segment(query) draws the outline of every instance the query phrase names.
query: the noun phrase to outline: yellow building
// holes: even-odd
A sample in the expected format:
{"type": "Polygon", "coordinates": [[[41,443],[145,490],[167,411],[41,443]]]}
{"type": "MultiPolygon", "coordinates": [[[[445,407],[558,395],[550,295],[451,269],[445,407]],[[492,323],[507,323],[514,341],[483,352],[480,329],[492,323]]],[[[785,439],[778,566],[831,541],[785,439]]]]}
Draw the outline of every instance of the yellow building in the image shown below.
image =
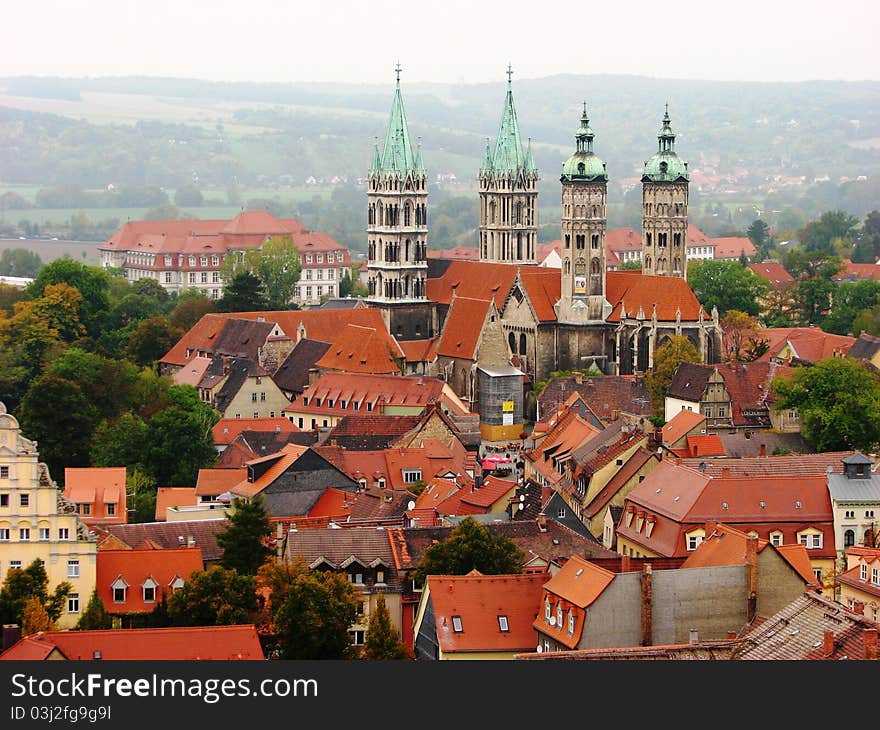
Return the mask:
{"type": "Polygon", "coordinates": [[[38,461],[37,443],[22,437],[17,421],[0,401],[0,580],[4,579],[9,570],[16,567],[25,568],[37,558],[43,561],[48,576],[50,593],[60,582],[67,581],[73,586],[57,624],[58,628],[70,628],[76,623],[95,586],[97,545],[96,540],[76,515],[76,505],[62,494],[51,479],[46,465],[38,461]]]}

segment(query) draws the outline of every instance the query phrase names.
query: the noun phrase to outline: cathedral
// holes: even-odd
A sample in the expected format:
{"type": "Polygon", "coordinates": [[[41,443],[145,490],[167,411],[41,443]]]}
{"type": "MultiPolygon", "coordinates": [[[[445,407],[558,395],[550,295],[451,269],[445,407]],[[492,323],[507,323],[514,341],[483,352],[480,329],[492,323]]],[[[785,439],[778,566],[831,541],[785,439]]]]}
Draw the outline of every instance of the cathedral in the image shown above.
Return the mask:
{"type": "Polygon", "coordinates": [[[536,265],[538,173],[530,143],[523,145],[516,113],[510,67],[495,146],[488,145],[478,173],[478,261],[451,261],[437,277],[428,277],[427,175],[420,145],[413,151],[404,111],[399,65],[390,118],[383,148],[375,144],[368,179],[368,303],[382,310],[389,331],[402,343],[437,339],[436,357],[424,372],[445,377],[462,397],[475,401],[476,369],[517,367],[533,382],[543,380],[556,370],[593,370],[608,375],[639,375],[652,367],[655,350],[672,336],[682,335],[691,340],[705,363],[717,363],[721,350],[721,332],[717,312],[705,312],[687,283],[686,238],[689,176],[686,162],[678,157],[667,105],[659,133],[657,151],[645,163],[642,177],[643,205],[641,270],[608,271],[606,260],[606,213],[608,173],[605,162],[598,156],[586,104],[574,134],[574,152],[563,164],[560,178],[562,211],[559,270],[536,265]],[[479,332],[467,339],[467,327],[479,332]]]}

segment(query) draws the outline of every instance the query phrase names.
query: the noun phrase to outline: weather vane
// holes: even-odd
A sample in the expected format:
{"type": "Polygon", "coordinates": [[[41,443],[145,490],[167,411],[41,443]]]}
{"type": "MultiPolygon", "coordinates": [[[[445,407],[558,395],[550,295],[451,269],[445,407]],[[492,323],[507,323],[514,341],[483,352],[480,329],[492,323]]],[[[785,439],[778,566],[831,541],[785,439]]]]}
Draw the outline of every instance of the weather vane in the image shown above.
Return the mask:
{"type": "Polygon", "coordinates": [[[510,65],[509,63],[507,72],[508,78],[508,82],[512,84],[512,74],[513,72],[511,64],[510,65]]]}
{"type": "Polygon", "coordinates": [[[400,75],[401,69],[402,71],[399,61],[396,65],[395,69],[396,75],[396,80],[398,84],[400,80],[400,75]]]}

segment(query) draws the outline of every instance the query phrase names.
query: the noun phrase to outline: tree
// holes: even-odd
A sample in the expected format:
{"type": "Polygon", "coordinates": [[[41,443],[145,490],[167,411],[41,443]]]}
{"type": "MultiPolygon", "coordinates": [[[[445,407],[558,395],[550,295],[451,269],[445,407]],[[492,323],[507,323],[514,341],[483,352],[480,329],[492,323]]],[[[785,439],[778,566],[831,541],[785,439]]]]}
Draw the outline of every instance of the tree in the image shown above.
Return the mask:
{"type": "Polygon", "coordinates": [[[756,248],[758,261],[762,261],[767,258],[772,242],[769,232],[769,225],[763,220],[758,217],[749,227],[747,231],[747,235],[756,248]]]}
{"type": "Polygon", "coordinates": [[[93,630],[108,629],[112,627],[112,622],[111,617],[107,614],[96,587],[92,593],[88,602],[75,627],[78,630],[93,630]]]}
{"type": "Polygon", "coordinates": [[[0,252],[0,275],[5,276],[32,278],[36,276],[43,264],[39,255],[27,249],[18,248],[14,249],[6,249],[0,252]]]}
{"type": "MultiPolygon", "coordinates": [[[[265,294],[267,308],[275,310],[287,309],[293,297],[295,287],[300,278],[301,266],[299,250],[289,237],[273,236],[263,243],[262,248],[246,250],[241,256],[230,255],[225,257],[221,277],[227,285],[223,292],[226,299],[229,287],[239,274],[247,272],[257,277],[262,286],[261,291],[265,294]]],[[[227,311],[255,311],[257,310],[228,309],[227,311]]]]}
{"type": "Polygon", "coordinates": [[[869,309],[865,309],[861,313],[857,315],[853,322],[852,329],[853,334],[857,336],[864,332],[871,335],[876,336],[880,335],[880,304],[869,309]]]}
{"type": "Polygon", "coordinates": [[[822,323],[822,330],[836,334],[858,336],[859,332],[854,329],[854,321],[861,312],[871,309],[880,302],[880,281],[870,279],[851,283],[840,282],[836,286],[830,312],[822,323]]]}
{"type": "Polygon", "coordinates": [[[707,312],[711,312],[716,306],[720,317],[731,309],[735,309],[755,317],[759,311],[758,301],[767,291],[770,284],[737,261],[707,259],[693,261],[688,264],[688,283],[699,301],[707,312]]]}
{"type": "Polygon", "coordinates": [[[364,658],[372,660],[398,660],[410,658],[409,654],[391,620],[390,614],[385,601],[384,595],[379,594],[375,610],[371,613],[368,625],[364,651],[364,658]]]}
{"type": "Polygon", "coordinates": [[[525,555],[512,540],[502,535],[492,532],[486,527],[477,522],[472,516],[468,516],[454,528],[446,539],[431,546],[425,551],[415,570],[415,579],[422,584],[428,575],[463,575],[473,570],[477,570],[485,575],[521,573],[525,555]]]}
{"type": "Polygon", "coordinates": [[[856,232],[856,242],[851,258],[854,263],[875,263],[880,257],[880,210],[873,210],[866,215],[861,230],[856,232]]]}
{"type": "Polygon", "coordinates": [[[853,228],[860,222],[844,210],[835,210],[823,213],[817,221],[811,221],[801,230],[799,237],[805,251],[820,251],[832,256],[842,245],[849,245],[853,228]]]}
{"type": "Polygon", "coordinates": [[[183,207],[201,207],[204,203],[204,197],[200,189],[194,184],[186,184],[176,190],[174,196],[174,202],[176,206],[183,207]]]}
{"type": "Polygon", "coordinates": [[[224,567],[235,570],[244,575],[255,575],[272,552],[266,545],[267,540],[273,534],[262,496],[258,494],[250,500],[236,498],[233,502],[233,510],[223,531],[219,532],[216,537],[217,544],[224,551],[220,562],[224,567]]]}
{"type": "Polygon", "coordinates": [[[133,467],[140,463],[142,448],[146,438],[148,428],[144,420],[134,413],[127,412],[114,419],[106,419],[100,422],[94,432],[90,452],[92,465],[96,467],[107,467],[124,465],[133,467]]]}
{"type": "Polygon", "coordinates": [[[794,278],[796,282],[793,294],[801,309],[800,324],[819,324],[827,314],[837,285],[833,280],[833,276],[843,268],[843,263],[839,256],[829,254],[823,250],[809,250],[794,249],[783,256],[783,266],[794,278]]]}
{"type": "Polygon", "coordinates": [[[57,621],[62,612],[66,598],[73,586],[67,581],[59,583],[50,594],[48,587],[48,578],[43,561],[36,557],[26,568],[10,568],[7,572],[0,591],[0,624],[13,623],[22,625],[24,612],[28,599],[33,598],[38,599],[51,622],[57,621]]]}
{"type": "Polygon", "coordinates": [[[800,411],[801,429],[804,438],[820,452],[853,449],[869,452],[874,450],[880,442],[880,376],[863,362],[852,358],[827,358],[808,367],[796,368],[790,379],[775,378],[772,384],[773,392],[779,397],[773,407],[777,409],[796,408],[800,411]]]}
{"type": "Polygon", "coordinates": [[[128,501],[129,517],[129,523],[143,523],[155,521],[155,516],[157,496],[157,484],[155,478],[140,464],[132,467],[131,463],[127,461],[128,467],[127,485],[133,494],[128,501]]]}
{"type": "MultiPolygon", "coordinates": [[[[182,213],[178,207],[169,202],[165,202],[147,210],[143,215],[143,220],[177,220],[183,217],[182,213]]],[[[191,217],[187,215],[186,217],[191,217]]]]}
{"type": "Polygon", "coordinates": [[[748,362],[758,359],[769,347],[768,341],[760,336],[761,329],[756,319],[743,312],[736,310],[729,310],[720,321],[723,334],[723,356],[726,361],[733,361],[748,362]]]}
{"type": "Polygon", "coordinates": [[[197,290],[189,290],[180,294],[177,300],[177,304],[168,316],[172,325],[186,331],[196,324],[205,314],[214,311],[215,303],[212,299],[205,297],[197,290]]]}
{"type": "Polygon", "coordinates": [[[124,352],[128,358],[139,365],[153,365],[168,352],[180,339],[185,334],[183,330],[174,326],[163,316],[153,316],[139,322],[129,338],[124,352]]]}
{"type": "Polygon", "coordinates": [[[640,259],[632,259],[623,262],[618,266],[618,270],[642,270],[642,263],[640,259]]]}
{"type": "Polygon", "coordinates": [[[268,306],[262,281],[254,273],[244,271],[233,275],[223,290],[223,294],[216,304],[216,310],[222,312],[257,311],[267,310],[268,306]]]}
{"type": "Polygon", "coordinates": [[[26,289],[28,296],[34,299],[44,296],[47,285],[63,283],[78,289],[82,297],[80,312],[81,321],[91,335],[99,330],[101,322],[109,308],[108,292],[110,285],[109,275],[100,267],[87,265],[73,260],[61,258],[44,265],[35,279],[26,289]]]}
{"type": "Polygon", "coordinates": [[[676,370],[682,362],[700,363],[701,359],[699,353],[694,345],[686,336],[673,336],[657,348],[654,355],[654,361],[652,369],[647,373],[646,379],[655,415],[661,415],[665,413],[665,398],[676,370]]]}
{"type": "Polygon", "coordinates": [[[255,589],[255,582],[253,576],[246,576],[220,566],[213,566],[206,571],[198,571],[192,574],[180,589],[173,592],[168,602],[168,614],[173,626],[215,626],[252,623],[256,614],[258,605],[255,589]]]}
{"type": "Polygon", "coordinates": [[[295,577],[285,600],[276,613],[274,619],[276,637],[279,643],[281,659],[346,659],[354,655],[348,631],[357,616],[358,597],[353,586],[343,575],[327,571],[318,571],[295,577]]]}
{"type": "Polygon", "coordinates": [[[29,636],[38,632],[52,630],[54,627],[54,623],[50,618],[43,604],[39,598],[35,596],[30,596],[25,602],[22,613],[21,628],[21,632],[23,636],[29,636]]]}

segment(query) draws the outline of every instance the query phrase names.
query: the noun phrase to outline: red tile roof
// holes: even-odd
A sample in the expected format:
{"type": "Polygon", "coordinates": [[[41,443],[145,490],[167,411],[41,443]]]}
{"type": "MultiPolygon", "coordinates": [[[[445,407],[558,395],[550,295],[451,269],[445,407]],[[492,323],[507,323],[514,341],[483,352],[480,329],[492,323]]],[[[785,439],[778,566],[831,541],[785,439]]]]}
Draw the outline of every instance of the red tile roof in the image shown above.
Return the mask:
{"type": "Polygon", "coordinates": [[[205,468],[199,469],[195,491],[196,496],[217,496],[228,491],[235,485],[247,477],[247,468],[240,468],[205,468]]]}
{"type": "Polygon", "coordinates": [[[197,504],[197,496],[194,487],[158,487],[156,497],[155,518],[156,521],[162,521],[166,520],[166,511],[169,507],[192,506],[197,504]]]}
{"type": "Polygon", "coordinates": [[[658,321],[675,321],[677,312],[681,313],[681,321],[688,322],[699,321],[701,314],[703,319],[710,319],[710,315],[705,312],[685,280],[679,277],[645,275],[636,270],[607,271],[606,280],[606,298],[614,307],[607,321],[620,323],[624,309],[628,317],[633,318],[641,311],[646,319],[651,320],[656,304],[656,313],[658,321]]]}
{"type": "Polygon", "coordinates": [[[687,230],[687,238],[686,247],[690,248],[698,246],[709,247],[714,248],[715,242],[711,239],[700,229],[695,225],[691,223],[688,223],[687,230]]]}
{"type": "Polygon", "coordinates": [[[546,573],[507,575],[483,575],[475,571],[465,576],[428,576],[427,584],[433,609],[438,643],[443,653],[502,652],[515,652],[533,650],[535,643],[535,634],[532,625],[539,607],[542,587],[549,577],[546,573]],[[453,624],[453,615],[461,620],[461,631],[456,633],[453,624]],[[499,616],[507,617],[507,631],[500,630],[499,616]]]}
{"type": "Polygon", "coordinates": [[[404,354],[405,362],[410,363],[424,362],[431,363],[435,361],[437,356],[437,349],[439,341],[439,337],[434,337],[429,339],[402,341],[399,344],[404,354]]]}
{"type": "Polygon", "coordinates": [[[486,300],[455,296],[453,299],[446,317],[437,350],[438,355],[472,360],[476,359],[477,349],[490,306],[490,302],[486,300]]]}
{"type": "Polygon", "coordinates": [[[559,300],[561,296],[561,278],[558,269],[545,267],[530,267],[522,266],[519,275],[533,309],[539,322],[556,321],[556,316],[554,306],[559,300]]]}
{"type": "Polygon", "coordinates": [[[614,578],[615,574],[577,556],[573,555],[550,580],[544,586],[546,592],[551,593],[581,608],[585,608],[592,604],[610,584],[614,578]]]}
{"type": "Polygon", "coordinates": [[[693,430],[700,427],[705,427],[706,417],[695,411],[681,410],[675,416],[662,426],[662,440],[664,445],[671,446],[676,444],[680,439],[693,430]]]}
{"type": "Polygon", "coordinates": [[[91,516],[80,516],[84,523],[125,524],[128,519],[127,510],[126,467],[65,468],[64,496],[78,504],[91,504],[91,516]],[[115,504],[115,515],[106,516],[106,507],[108,503],[115,504]]]}
{"type": "Polygon", "coordinates": [[[308,451],[308,447],[295,444],[286,444],[278,453],[255,459],[247,463],[254,464],[265,461],[269,461],[273,464],[253,482],[248,481],[246,476],[229,490],[233,495],[250,498],[259,493],[273,482],[282,474],[304,453],[308,451]]]}
{"type": "Polygon", "coordinates": [[[721,237],[712,239],[715,246],[714,258],[731,260],[735,259],[739,259],[742,254],[749,258],[751,258],[757,255],[757,251],[751,240],[747,237],[721,237]]]}
{"type": "Polygon", "coordinates": [[[287,419],[282,417],[266,418],[221,418],[212,428],[212,440],[215,446],[227,446],[243,431],[251,431],[285,433],[302,432],[299,428],[287,419]]]}
{"type": "Polygon", "coordinates": [[[261,660],[265,659],[254,624],[226,626],[96,630],[92,631],[54,631],[40,632],[18,642],[0,656],[4,660],[39,660],[53,658],[50,654],[57,650],[63,658],[70,660],[92,660],[98,656],[103,660],[261,660]]]}
{"type": "Polygon", "coordinates": [[[606,248],[611,252],[613,252],[621,258],[619,254],[628,251],[636,251],[641,252],[642,244],[641,234],[633,228],[629,227],[621,227],[612,229],[606,231],[606,248]]]}
{"type": "Polygon", "coordinates": [[[518,266],[510,264],[499,264],[474,261],[457,261],[452,262],[440,278],[428,278],[426,286],[427,298],[441,304],[451,304],[453,294],[468,298],[494,301],[496,307],[501,308],[516,276],[518,266]]]}
{"type": "Polygon", "coordinates": [[[204,569],[201,547],[167,549],[99,550],[97,555],[96,588],[107,612],[113,614],[148,613],[154,610],[163,592],[170,596],[173,582],[180,579],[188,581],[192,573],[204,569]],[[114,602],[114,584],[121,580],[126,585],[125,601],[121,603],[114,602]],[[156,601],[145,603],[143,587],[146,581],[153,581],[156,601]]]}
{"type": "Polygon", "coordinates": [[[727,455],[720,437],[716,434],[705,434],[703,435],[692,435],[686,437],[686,447],[683,456],[690,457],[721,457],[727,455]]]}
{"type": "Polygon", "coordinates": [[[777,286],[793,283],[795,279],[787,271],[778,261],[770,260],[763,261],[765,262],[749,264],[748,268],[762,278],[777,286]]]}
{"type": "Polygon", "coordinates": [[[716,477],[725,474],[736,477],[743,476],[821,476],[826,474],[829,466],[833,473],[843,473],[842,458],[853,455],[854,451],[830,452],[730,458],[718,461],[710,460],[704,462],[701,458],[682,459],[682,465],[696,469],[703,463],[704,475],[716,477]]]}
{"type": "Polygon", "coordinates": [[[562,240],[556,240],[548,243],[540,243],[536,244],[535,257],[536,261],[541,265],[553,251],[561,255],[562,249],[562,240]]]}
{"type": "Polygon", "coordinates": [[[400,368],[395,358],[403,358],[403,353],[388,335],[387,329],[383,326],[381,330],[348,323],[343,328],[324,355],[315,363],[317,367],[326,370],[332,370],[356,373],[383,374],[400,374],[400,368]]]}
{"type": "Polygon", "coordinates": [[[832,277],[835,281],[845,281],[880,280],[880,265],[869,263],[854,263],[848,259],[844,261],[844,268],[832,277]]]}
{"type": "Polygon", "coordinates": [[[477,489],[474,484],[460,489],[443,501],[436,505],[436,510],[442,515],[453,515],[486,514],[492,512],[502,512],[506,507],[509,499],[515,492],[518,486],[516,482],[489,476],[484,479],[482,487],[477,489]]]}
{"type": "Polygon", "coordinates": [[[768,360],[778,356],[787,344],[791,345],[797,359],[804,362],[813,363],[819,360],[838,355],[845,355],[856,341],[856,338],[828,333],[815,326],[806,327],[778,328],[763,328],[760,333],[761,337],[769,341],[769,349],[759,360],[768,360]]]}

